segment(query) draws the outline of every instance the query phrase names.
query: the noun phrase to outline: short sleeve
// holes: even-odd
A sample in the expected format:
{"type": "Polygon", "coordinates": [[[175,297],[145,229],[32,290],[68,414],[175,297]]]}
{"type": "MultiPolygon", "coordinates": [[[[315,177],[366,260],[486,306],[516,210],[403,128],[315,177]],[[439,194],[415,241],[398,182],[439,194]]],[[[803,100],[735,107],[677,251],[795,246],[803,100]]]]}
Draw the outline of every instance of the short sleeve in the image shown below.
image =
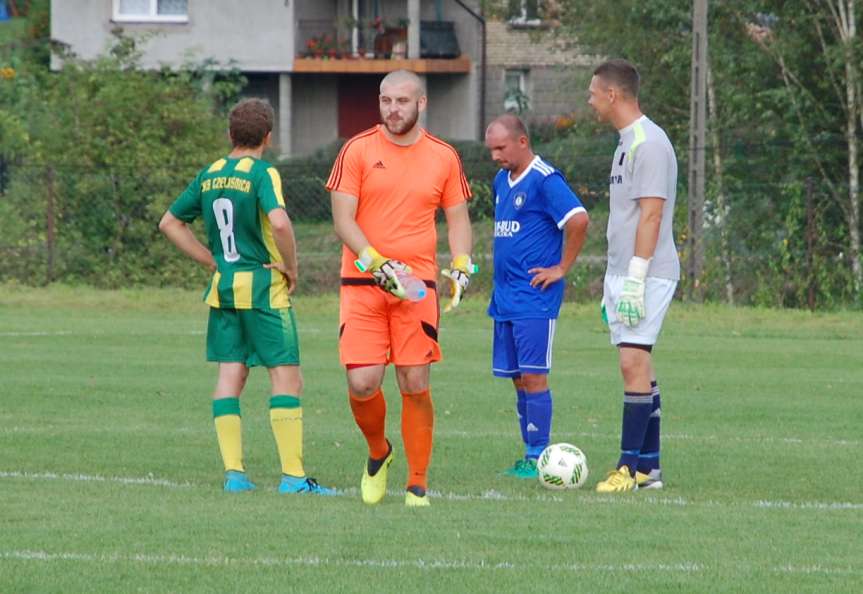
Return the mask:
{"type": "Polygon", "coordinates": [[[670,170],[669,161],[672,157],[663,145],[655,142],[645,142],[638,146],[633,156],[632,191],[631,196],[635,199],[650,197],[656,197],[664,199],[670,199],[668,174],[670,170]]]}
{"type": "Polygon", "coordinates": [[[178,219],[187,223],[191,223],[202,214],[202,210],[200,190],[201,186],[200,173],[187,187],[184,191],[172,204],[168,211],[178,219]]]}
{"type": "Polygon", "coordinates": [[[463,166],[461,160],[456,151],[452,148],[452,152],[448,156],[448,171],[441,201],[441,208],[449,208],[470,199],[472,195],[469,184],[464,174],[463,166]]]}
{"type": "Polygon", "coordinates": [[[573,216],[586,210],[578,196],[571,189],[561,174],[553,173],[545,178],[542,187],[547,211],[559,229],[563,228],[567,221],[573,216]]]}
{"type": "Polygon", "coordinates": [[[259,206],[266,214],[277,208],[285,206],[282,190],[281,176],[275,167],[268,167],[264,175],[262,175],[257,188],[257,194],[256,198],[259,206]]]}
{"type": "Polygon", "coordinates": [[[362,153],[360,143],[348,141],[342,148],[333,166],[331,173],[325,186],[327,190],[341,192],[358,198],[361,190],[363,169],[362,164],[362,153]]]}

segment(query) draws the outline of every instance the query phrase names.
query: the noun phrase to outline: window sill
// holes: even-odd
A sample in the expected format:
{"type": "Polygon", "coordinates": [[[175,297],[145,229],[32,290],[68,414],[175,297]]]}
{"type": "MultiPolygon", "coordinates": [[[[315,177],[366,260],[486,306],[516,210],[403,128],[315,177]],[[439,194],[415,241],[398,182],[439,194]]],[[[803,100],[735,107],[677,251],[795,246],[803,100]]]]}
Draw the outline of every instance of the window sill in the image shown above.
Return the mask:
{"type": "Polygon", "coordinates": [[[506,21],[508,28],[518,30],[547,30],[552,28],[557,24],[556,21],[538,19],[531,19],[515,18],[506,21]]]}
{"type": "Polygon", "coordinates": [[[188,15],[166,16],[151,16],[143,15],[139,16],[125,15],[116,15],[112,18],[112,22],[124,24],[188,24],[189,20],[188,15]]]}

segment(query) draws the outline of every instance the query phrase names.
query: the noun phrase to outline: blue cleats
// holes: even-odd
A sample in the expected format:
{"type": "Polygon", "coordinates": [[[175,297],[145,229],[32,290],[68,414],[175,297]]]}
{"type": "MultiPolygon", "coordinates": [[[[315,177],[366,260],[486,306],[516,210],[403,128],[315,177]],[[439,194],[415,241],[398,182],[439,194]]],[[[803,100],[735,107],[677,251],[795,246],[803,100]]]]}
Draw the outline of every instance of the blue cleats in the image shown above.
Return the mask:
{"type": "Polygon", "coordinates": [[[328,496],[337,495],[337,489],[329,488],[320,485],[314,478],[305,477],[296,477],[288,475],[283,475],[277,491],[281,494],[299,494],[308,493],[328,496]]]}
{"type": "Polygon", "coordinates": [[[230,493],[236,493],[256,490],[256,485],[250,481],[244,472],[238,471],[227,471],[225,474],[224,487],[224,491],[230,493]]]}

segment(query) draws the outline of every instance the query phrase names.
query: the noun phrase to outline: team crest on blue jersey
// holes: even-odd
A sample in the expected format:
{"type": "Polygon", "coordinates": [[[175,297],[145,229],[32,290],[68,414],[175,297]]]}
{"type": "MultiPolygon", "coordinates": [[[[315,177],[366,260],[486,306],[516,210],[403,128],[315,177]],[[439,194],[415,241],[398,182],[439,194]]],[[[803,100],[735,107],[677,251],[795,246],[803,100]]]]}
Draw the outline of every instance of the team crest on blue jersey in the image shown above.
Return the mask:
{"type": "Polygon", "coordinates": [[[519,192],[514,196],[513,200],[513,204],[516,209],[520,209],[524,204],[526,200],[527,196],[525,192],[519,192]]]}

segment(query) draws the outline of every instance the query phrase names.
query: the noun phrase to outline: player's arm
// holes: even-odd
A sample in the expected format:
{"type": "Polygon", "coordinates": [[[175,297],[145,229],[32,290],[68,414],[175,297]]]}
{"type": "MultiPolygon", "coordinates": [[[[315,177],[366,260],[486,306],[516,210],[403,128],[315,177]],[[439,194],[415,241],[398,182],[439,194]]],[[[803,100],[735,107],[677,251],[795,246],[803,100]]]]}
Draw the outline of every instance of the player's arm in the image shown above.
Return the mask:
{"type": "Polygon", "coordinates": [[[163,216],[159,224],[159,230],[175,245],[184,253],[203,266],[213,272],[216,268],[216,263],[209,249],[200,242],[186,223],[175,216],[168,210],[163,216]]]}
{"type": "Polygon", "coordinates": [[[443,209],[447,223],[449,245],[453,259],[449,269],[442,270],[442,274],[450,280],[451,298],[443,311],[448,312],[459,305],[463,295],[470,283],[470,275],[477,270],[470,257],[472,246],[472,231],[467,202],[463,201],[443,209]]]}
{"type": "Polygon", "coordinates": [[[564,225],[564,246],[561,260],[558,265],[545,268],[532,268],[528,272],[534,275],[531,280],[530,285],[544,290],[550,285],[564,278],[576,261],[585,241],[589,224],[589,218],[586,212],[578,212],[570,217],[564,225]]]}
{"type": "Polygon", "coordinates": [[[633,195],[638,202],[640,211],[635,240],[634,254],[629,263],[628,270],[616,308],[618,316],[626,326],[636,326],[645,316],[645,286],[651,260],[657,246],[663,211],[668,190],[669,160],[673,158],[673,154],[660,144],[648,141],[638,146],[638,151],[631,154],[634,159],[632,181],[633,195]]]}
{"type": "Polygon", "coordinates": [[[472,248],[472,230],[467,203],[466,201],[444,209],[445,218],[447,222],[449,247],[454,257],[462,255],[470,255],[472,248]]]}
{"type": "Polygon", "coordinates": [[[637,227],[634,256],[645,259],[650,260],[653,256],[658,240],[665,200],[658,197],[643,197],[639,199],[640,213],[639,222],[637,227]]]}
{"type": "Polygon", "coordinates": [[[292,223],[286,211],[282,208],[274,208],[267,214],[270,224],[275,245],[283,262],[266,264],[264,268],[276,268],[285,276],[288,282],[288,291],[290,295],[296,288],[298,273],[298,267],[296,241],[292,223]]]}
{"type": "Polygon", "coordinates": [[[333,221],[336,234],[341,240],[352,252],[359,254],[371,244],[356,221],[356,216],[358,205],[358,197],[343,192],[333,191],[331,195],[331,202],[333,221]]]}

